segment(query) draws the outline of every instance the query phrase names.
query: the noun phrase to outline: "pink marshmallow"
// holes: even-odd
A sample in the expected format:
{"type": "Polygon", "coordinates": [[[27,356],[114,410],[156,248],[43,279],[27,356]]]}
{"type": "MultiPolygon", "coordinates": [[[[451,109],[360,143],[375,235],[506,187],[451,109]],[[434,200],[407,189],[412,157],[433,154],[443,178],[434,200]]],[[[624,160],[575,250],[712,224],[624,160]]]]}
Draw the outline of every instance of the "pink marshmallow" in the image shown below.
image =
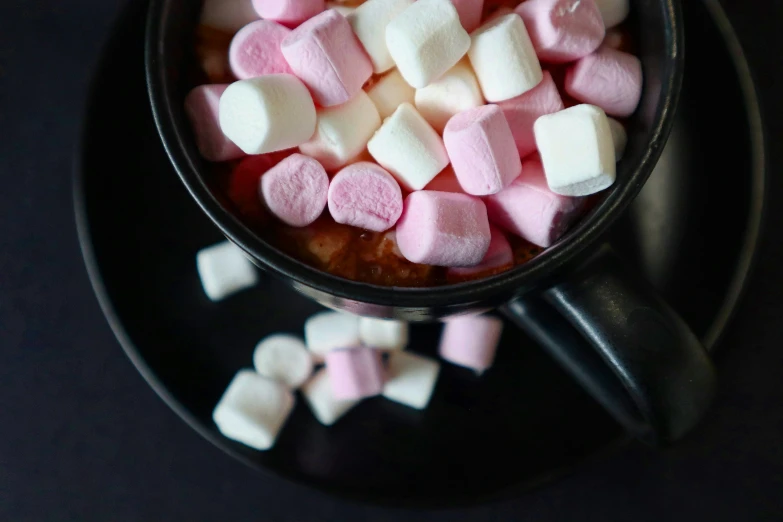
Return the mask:
{"type": "Polygon", "coordinates": [[[185,111],[191,123],[199,151],[206,160],[214,162],[221,162],[244,157],[245,153],[223,134],[219,122],[219,103],[221,95],[228,88],[228,84],[201,85],[190,91],[185,100],[185,111]]]}
{"type": "Polygon", "coordinates": [[[454,172],[453,168],[448,167],[435,177],[430,183],[425,186],[424,190],[444,192],[450,192],[464,194],[465,192],[462,188],[454,172]]]}
{"type": "Polygon", "coordinates": [[[451,118],[447,124],[443,135],[444,143],[459,182],[466,193],[474,195],[485,195],[497,193],[518,177],[521,171],[521,160],[516,148],[512,132],[501,109],[496,105],[486,105],[462,112],[451,118]]]}
{"type": "Polygon", "coordinates": [[[462,26],[469,33],[478,28],[481,22],[484,4],[484,0],[451,0],[456,9],[462,26]]]}
{"type": "Polygon", "coordinates": [[[602,46],[598,51],[581,59],[566,72],[565,89],[574,98],[582,102],[598,106],[609,115],[622,118],[632,116],[641,99],[643,78],[641,62],[637,56],[607,47],[602,46]]]}
{"type": "Polygon", "coordinates": [[[548,187],[541,161],[537,154],[523,162],[522,173],[508,188],[494,195],[486,197],[485,201],[489,218],[492,222],[538,246],[549,247],[561,236],[578,216],[583,206],[584,200],[555,194],[548,187]]]}
{"type": "Polygon", "coordinates": [[[451,267],[474,266],[481,262],[487,252],[491,238],[485,205],[480,199],[464,194],[428,191],[418,191],[410,194],[406,199],[402,216],[397,224],[396,235],[399,248],[404,257],[411,262],[451,267]]]}
{"type": "Polygon", "coordinates": [[[516,7],[516,12],[523,18],[537,54],[541,61],[556,63],[570,62],[592,53],[601,43],[605,34],[605,28],[601,14],[594,0],[528,0],[516,7]]]}
{"type": "Polygon", "coordinates": [[[492,365],[503,328],[503,322],[499,319],[487,316],[462,316],[446,321],[441,338],[439,353],[442,358],[452,363],[472,369],[481,374],[492,365]]]}
{"type": "Polygon", "coordinates": [[[284,39],[281,46],[282,53],[293,71],[309,88],[316,102],[325,107],[339,105],[348,101],[361,90],[363,85],[370,77],[373,71],[372,63],[356,38],[348,21],[335,10],[330,9],[305,22],[284,39]]]}
{"type": "Polygon", "coordinates": [[[280,49],[282,42],[291,30],[277,23],[267,20],[260,20],[244,26],[233,38],[229,50],[229,61],[233,74],[240,80],[256,77],[268,74],[282,73],[293,74],[280,49]]]}
{"type": "Polygon", "coordinates": [[[278,22],[289,27],[295,27],[325,10],[325,0],[252,0],[253,7],[261,18],[278,22]]]}
{"type": "Polygon", "coordinates": [[[384,373],[380,351],[370,348],[359,347],[348,349],[334,350],[327,353],[325,357],[327,369],[334,397],[341,400],[358,399],[374,396],[382,393],[384,381],[384,373]]]}
{"type": "Polygon", "coordinates": [[[506,118],[514,138],[519,156],[523,158],[535,151],[536,147],[533,125],[538,117],[560,111],[564,109],[564,105],[550,71],[544,71],[543,81],[533,89],[517,97],[498,103],[506,118]]]}
{"type": "Polygon", "coordinates": [[[474,267],[457,267],[448,269],[447,275],[457,277],[465,277],[513,265],[514,259],[512,248],[504,233],[495,226],[490,225],[491,240],[486,254],[480,263],[474,267]]]}
{"type": "Polygon", "coordinates": [[[402,192],[394,177],[381,167],[371,162],[358,162],[344,168],[335,175],[330,184],[328,194],[328,208],[336,223],[346,224],[372,231],[381,232],[389,229],[396,223],[402,213],[403,205],[402,192]]]}
{"type": "Polygon", "coordinates": [[[265,173],[261,178],[260,189],[262,200],[269,210],[278,218],[290,226],[299,227],[307,226],[317,219],[326,207],[329,181],[325,170],[318,161],[301,154],[292,154],[265,173]]]}

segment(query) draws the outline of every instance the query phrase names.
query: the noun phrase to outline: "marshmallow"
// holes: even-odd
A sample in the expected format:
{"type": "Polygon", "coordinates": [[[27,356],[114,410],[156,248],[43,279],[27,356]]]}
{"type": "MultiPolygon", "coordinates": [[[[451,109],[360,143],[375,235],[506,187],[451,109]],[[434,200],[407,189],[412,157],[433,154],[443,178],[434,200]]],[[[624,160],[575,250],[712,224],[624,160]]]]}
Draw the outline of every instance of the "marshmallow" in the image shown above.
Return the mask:
{"type": "Polygon", "coordinates": [[[464,29],[469,33],[476,29],[480,25],[484,6],[484,0],[451,0],[457,10],[460,21],[464,29]]]}
{"type": "Polygon", "coordinates": [[[444,327],[439,348],[439,354],[443,359],[458,365],[472,369],[481,374],[492,365],[503,328],[503,322],[499,319],[487,316],[462,316],[445,321],[444,327]]]}
{"type": "Polygon", "coordinates": [[[318,160],[327,170],[335,170],[341,168],[359,155],[365,148],[368,141],[381,124],[381,119],[372,101],[366,93],[360,91],[355,97],[346,103],[338,106],[319,110],[315,133],[310,140],[300,146],[301,152],[318,160]]]}
{"type": "Polygon", "coordinates": [[[220,128],[219,119],[219,100],[229,85],[203,85],[192,89],[185,99],[185,111],[190,121],[196,139],[196,143],[200,153],[207,161],[220,162],[235,159],[245,156],[244,152],[238,148],[235,144],[224,135],[220,128]]]}
{"type": "Polygon", "coordinates": [[[296,77],[286,74],[274,74],[251,79],[238,81],[230,85],[220,98],[219,113],[220,126],[224,134],[247,154],[260,154],[277,151],[297,146],[309,140],[315,130],[316,118],[315,106],[306,87],[296,77]]]}
{"type": "Polygon", "coordinates": [[[594,53],[581,59],[568,70],[565,80],[565,91],[579,101],[600,107],[609,115],[619,117],[627,117],[633,114],[640,101],[642,92],[642,68],[640,60],[634,55],[606,47],[602,47],[594,53]]]}
{"type": "Polygon", "coordinates": [[[411,262],[450,267],[473,266],[479,264],[487,252],[491,238],[485,205],[480,199],[463,194],[440,192],[420,191],[411,193],[406,199],[403,214],[397,224],[396,235],[399,248],[404,257],[411,262]]]}
{"type": "Polygon", "coordinates": [[[490,102],[497,102],[516,97],[534,88],[543,79],[543,72],[524,24],[518,15],[510,14],[496,18],[477,29],[471,36],[471,45],[468,55],[481,87],[484,97],[490,102]]]}
{"type": "Polygon", "coordinates": [[[317,361],[322,360],[324,355],[332,350],[360,346],[359,327],[359,320],[357,316],[345,313],[327,311],[316,314],[307,319],[304,326],[305,341],[308,349],[317,361]]]}
{"type": "Polygon", "coordinates": [[[330,213],[336,222],[376,232],[382,232],[394,226],[402,213],[403,203],[401,190],[395,179],[386,171],[375,163],[367,162],[360,162],[348,166],[337,173],[330,183],[328,194],[328,206],[330,213]]]}
{"type": "Polygon", "coordinates": [[[229,385],[213,412],[213,419],[222,435],[258,450],[267,450],[273,446],[278,435],[294,406],[294,395],[283,385],[259,375],[250,370],[240,370],[229,385]]]}
{"type": "Polygon", "coordinates": [[[298,27],[282,42],[281,49],[284,56],[293,71],[309,88],[316,102],[325,107],[335,106],[346,102],[355,96],[372,74],[372,64],[357,40],[347,20],[340,14],[333,10],[328,10],[312,18],[298,27]]]}
{"type": "Polygon", "coordinates": [[[628,140],[627,133],[622,123],[612,118],[608,118],[612,136],[615,152],[615,157],[618,163],[624,155],[628,140]]]}
{"type": "Polygon", "coordinates": [[[284,73],[293,74],[280,49],[281,43],[291,31],[285,27],[272,21],[266,20],[259,20],[243,27],[233,38],[229,49],[229,62],[233,73],[239,80],[262,76],[267,74],[284,73]]]}
{"type": "Polygon", "coordinates": [[[592,53],[601,43],[605,34],[605,29],[601,14],[594,0],[527,0],[518,6],[516,11],[522,18],[527,28],[539,59],[546,62],[561,63],[572,61],[592,53]]]}
{"type": "Polygon", "coordinates": [[[290,27],[294,27],[315,16],[325,10],[325,4],[324,0],[252,0],[253,6],[259,17],[269,20],[272,20],[290,27]]]}
{"type": "Polygon", "coordinates": [[[407,83],[396,68],[381,78],[371,87],[366,92],[375,105],[381,118],[384,119],[392,115],[397,108],[403,103],[414,103],[415,90],[407,83]]]}
{"type": "Polygon", "coordinates": [[[441,134],[449,119],[460,112],[483,105],[484,101],[478,82],[470,66],[465,61],[461,61],[437,80],[425,87],[415,91],[415,107],[428,123],[441,134]]]}
{"type": "Polygon", "coordinates": [[[332,9],[344,16],[347,17],[355,10],[356,7],[343,5],[337,2],[326,2],[326,9],[332,9]]]}
{"type": "Polygon", "coordinates": [[[374,396],[380,394],[383,388],[384,378],[384,371],[380,352],[370,348],[356,347],[349,349],[344,349],[329,351],[325,356],[327,369],[329,372],[332,391],[335,398],[340,399],[359,399],[374,396]]]}
{"type": "Polygon", "coordinates": [[[258,20],[258,16],[249,0],[205,0],[202,8],[200,22],[201,24],[229,33],[234,33],[244,26],[254,21],[258,20]]]}
{"type": "Polygon", "coordinates": [[[573,198],[556,194],[549,189],[541,162],[536,154],[523,162],[521,175],[508,187],[502,191],[484,199],[490,221],[534,244],[545,248],[557,241],[580,214],[584,201],[579,198],[573,198]]]}
{"type": "Polygon", "coordinates": [[[453,168],[449,166],[442,172],[435,177],[424,189],[430,191],[449,192],[465,194],[465,192],[462,188],[454,172],[453,168]]]}
{"type": "Polygon", "coordinates": [[[409,328],[407,322],[396,320],[362,317],[359,321],[359,334],[362,343],[366,346],[382,350],[402,350],[407,346],[409,337],[409,328]]]}
{"type": "Polygon", "coordinates": [[[393,68],[395,64],[386,45],[385,33],[387,24],[408,7],[413,4],[415,0],[368,0],[356,8],[347,18],[355,34],[369,56],[372,63],[375,74],[381,74],[393,68]]]}
{"type": "Polygon", "coordinates": [[[258,275],[255,267],[247,258],[242,250],[232,243],[225,241],[198,251],[196,258],[197,269],[205,294],[213,301],[218,301],[241,290],[252,287],[258,283],[258,275]]]}
{"type": "Polygon", "coordinates": [[[590,105],[578,105],[556,113],[539,117],[534,126],[537,146],[540,153],[548,185],[554,193],[569,196],[585,196],[604,190],[613,184],[616,178],[616,167],[614,147],[611,130],[606,114],[600,108],[590,105]]]}
{"type": "Polygon", "coordinates": [[[439,135],[409,103],[403,103],[383,124],[367,144],[369,152],[378,163],[393,174],[401,185],[410,190],[420,190],[448,165],[449,161],[447,153],[439,135]]]}
{"type": "Polygon", "coordinates": [[[514,265],[514,258],[511,246],[504,233],[494,226],[490,225],[491,240],[486,254],[479,264],[474,267],[456,267],[448,269],[447,275],[458,278],[467,277],[507,268],[514,265]]]}
{"type": "Polygon", "coordinates": [[[314,159],[300,154],[293,154],[282,161],[261,177],[260,189],[262,200],[271,213],[286,224],[296,227],[303,227],[310,224],[318,218],[325,208],[327,200],[329,180],[324,168],[314,159]]]}
{"type": "Polygon", "coordinates": [[[398,351],[390,354],[387,369],[387,380],[383,389],[383,396],[388,399],[419,410],[426,408],[434,391],[441,365],[436,361],[426,357],[409,352],[398,351]]]}
{"type": "Polygon", "coordinates": [[[333,394],[329,376],[328,369],[324,368],[316,372],[316,373],[301,389],[302,395],[316,418],[319,422],[327,426],[331,426],[359,402],[358,400],[347,400],[337,399],[333,394]]]}
{"type": "Polygon", "coordinates": [[[548,71],[544,71],[542,81],[536,87],[520,96],[497,103],[505,116],[513,135],[519,156],[523,158],[535,151],[536,147],[533,126],[538,117],[560,111],[565,107],[552,76],[548,71]]]}
{"type": "Polygon", "coordinates": [[[418,0],[387,24],[385,37],[388,50],[405,80],[414,88],[422,88],[438,78],[457,63],[465,54],[470,46],[470,37],[461,24],[458,13],[450,0],[418,0]]]}
{"type": "Polygon", "coordinates": [[[460,113],[449,120],[444,132],[443,139],[454,170],[461,186],[466,193],[474,195],[485,195],[497,193],[512,182],[521,173],[521,161],[515,145],[512,133],[501,109],[495,105],[486,105],[460,113]]]}
{"type": "Polygon", "coordinates": [[[256,347],[253,354],[253,361],[256,371],[261,375],[275,380],[285,385],[291,389],[299,388],[311,375],[313,370],[313,364],[312,359],[304,343],[299,337],[285,334],[274,334],[263,339],[256,347]]]}
{"type": "Polygon", "coordinates": [[[630,11],[630,0],[594,0],[600,13],[605,26],[607,29],[612,28],[622,23],[627,17],[630,11]]]}

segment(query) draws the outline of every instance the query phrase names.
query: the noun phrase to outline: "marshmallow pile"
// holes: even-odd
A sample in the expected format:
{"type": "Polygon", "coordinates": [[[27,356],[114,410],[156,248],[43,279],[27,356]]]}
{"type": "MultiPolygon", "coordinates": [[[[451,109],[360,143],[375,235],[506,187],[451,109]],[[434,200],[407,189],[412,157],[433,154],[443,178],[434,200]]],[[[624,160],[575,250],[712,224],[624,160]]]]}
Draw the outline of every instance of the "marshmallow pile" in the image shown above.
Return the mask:
{"type": "MultiPolygon", "coordinates": [[[[506,234],[513,234],[539,247],[550,247],[582,213],[585,197],[607,189],[616,180],[616,167],[628,139],[620,119],[633,115],[643,93],[641,60],[609,41],[606,31],[625,21],[630,0],[525,0],[516,7],[487,11],[482,0],[369,0],[352,2],[350,6],[325,4],[323,0],[206,0],[201,24],[234,33],[227,59],[236,82],[197,86],[184,101],[202,157],[215,163],[288,151],[288,156],[260,172],[252,195],[267,212],[290,227],[307,227],[326,211],[336,223],[375,232],[395,231],[398,250],[409,262],[447,267],[456,274],[468,275],[515,263],[506,234]]],[[[340,365],[370,364],[371,356],[351,354],[340,365]]]]}

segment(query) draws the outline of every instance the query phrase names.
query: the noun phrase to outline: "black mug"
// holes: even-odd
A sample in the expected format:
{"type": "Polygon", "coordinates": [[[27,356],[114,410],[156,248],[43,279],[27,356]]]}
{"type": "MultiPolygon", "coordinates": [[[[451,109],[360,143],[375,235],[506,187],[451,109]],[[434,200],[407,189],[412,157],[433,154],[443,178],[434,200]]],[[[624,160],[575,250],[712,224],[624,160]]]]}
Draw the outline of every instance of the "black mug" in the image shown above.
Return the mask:
{"type": "Polygon", "coordinates": [[[683,77],[683,32],[680,0],[634,0],[630,22],[644,70],[644,90],[639,108],[629,121],[627,150],[618,167],[617,181],[598,204],[557,243],[532,260],[499,275],[461,284],[427,288],[382,287],[346,280],[312,268],[267,244],[239,220],[209,175],[210,165],[201,158],[184,111],[184,98],[190,88],[184,70],[193,57],[193,45],[202,3],[191,0],[151,0],[146,41],[147,85],[158,130],[171,160],[188,190],[211,220],[260,267],[326,307],[362,315],[397,318],[409,321],[429,321],[458,314],[477,313],[498,308],[539,342],[562,366],[631,433],[650,444],[662,444],[679,438],[698,422],[710,403],[715,387],[714,369],[703,347],[681,318],[604,244],[605,233],[639,192],[653,170],[672,126],[683,77]]]}

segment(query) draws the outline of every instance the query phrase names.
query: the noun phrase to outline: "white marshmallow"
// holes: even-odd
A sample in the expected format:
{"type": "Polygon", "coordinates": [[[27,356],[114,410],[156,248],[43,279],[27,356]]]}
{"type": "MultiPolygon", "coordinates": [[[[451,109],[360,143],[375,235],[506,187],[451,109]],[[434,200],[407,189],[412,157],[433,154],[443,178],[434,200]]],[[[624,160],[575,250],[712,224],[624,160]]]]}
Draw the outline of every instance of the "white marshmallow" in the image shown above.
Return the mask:
{"type": "Polygon", "coordinates": [[[313,366],[312,358],[303,341],[296,336],[285,334],[275,334],[265,338],[256,346],[253,356],[254,367],[260,375],[273,379],[293,389],[300,387],[312,374],[313,366]]]}
{"type": "Polygon", "coordinates": [[[380,74],[393,68],[395,64],[387,47],[385,33],[387,24],[415,2],[413,0],[368,0],[356,8],[347,18],[354,32],[373,63],[374,74],[380,74]]]}
{"type": "Polygon", "coordinates": [[[540,83],[543,78],[543,72],[527,30],[520,16],[513,13],[495,18],[472,33],[471,38],[471,45],[468,55],[486,100],[490,102],[502,101],[516,97],[530,90],[540,83]]]}
{"type": "Polygon", "coordinates": [[[397,178],[398,182],[409,190],[421,190],[450,162],[443,142],[437,133],[416,110],[411,104],[403,103],[382,125],[368,143],[368,150],[375,160],[397,178]]]}
{"type": "Polygon", "coordinates": [[[441,365],[437,361],[406,351],[390,352],[387,369],[387,377],[382,394],[387,399],[418,409],[424,409],[428,405],[436,384],[441,365]]]}
{"type": "Polygon", "coordinates": [[[534,125],[536,143],[541,156],[548,185],[553,192],[567,196],[585,196],[604,190],[614,183],[616,176],[615,150],[609,121],[603,110],[591,105],[579,105],[538,118],[534,125]]]}
{"type": "Polygon", "coordinates": [[[213,412],[213,419],[221,433],[227,437],[259,450],[266,450],[272,447],[280,431],[294,406],[294,396],[285,386],[275,381],[259,375],[250,370],[240,370],[229,385],[213,412]]]}
{"type": "Polygon", "coordinates": [[[382,77],[371,87],[366,92],[375,105],[381,118],[384,119],[388,117],[403,103],[414,103],[415,91],[404,79],[398,70],[394,69],[382,77]]]}
{"type": "Polygon", "coordinates": [[[315,106],[309,92],[304,84],[292,74],[272,74],[236,82],[230,85],[220,98],[219,111],[220,126],[224,134],[247,154],[260,154],[277,151],[301,145],[311,138],[315,130],[316,118],[315,106]]]}
{"type": "Polygon", "coordinates": [[[315,133],[310,140],[300,146],[300,152],[319,161],[325,169],[332,170],[337,169],[345,165],[363,151],[368,141],[381,124],[381,119],[375,106],[370,98],[364,91],[360,91],[354,98],[344,104],[319,110],[315,133]]]}
{"type": "Polygon", "coordinates": [[[249,23],[260,19],[250,0],[205,0],[202,9],[200,21],[201,24],[229,33],[234,33],[249,23]]]}
{"type": "Polygon", "coordinates": [[[599,10],[606,28],[609,29],[618,25],[626,19],[630,10],[630,0],[594,0],[599,10]]]}
{"type": "Polygon", "coordinates": [[[442,134],[448,120],[453,116],[466,110],[484,105],[484,99],[474,72],[468,63],[461,61],[437,80],[425,87],[416,90],[415,97],[416,108],[432,127],[442,134]]]}
{"type": "Polygon", "coordinates": [[[457,63],[465,54],[470,46],[470,37],[462,26],[456,9],[450,0],[418,0],[395,18],[387,25],[385,36],[388,50],[406,81],[413,87],[422,88],[438,78],[457,63]]]}
{"type": "Polygon", "coordinates": [[[402,350],[407,346],[409,337],[409,330],[408,323],[402,321],[361,317],[359,323],[359,332],[360,338],[363,344],[370,347],[383,350],[402,350]]]}
{"type": "Polygon", "coordinates": [[[247,258],[242,250],[228,240],[203,249],[198,252],[196,258],[197,268],[205,294],[213,301],[219,301],[232,294],[255,285],[259,280],[256,268],[247,258]]]}
{"type": "Polygon", "coordinates": [[[302,388],[301,391],[312,412],[318,421],[327,426],[331,426],[359,402],[358,400],[352,399],[347,400],[337,399],[333,395],[327,369],[322,367],[302,388]]]}
{"type": "Polygon", "coordinates": [[[317,362],[322,361],[325,354],[334,349],[345,349],[360,346],[359,325],[359,317],[351,314],[327,311],[318,313],[308,318],[304,326],[305,342],[308,349],[313,355],[317,362]]]}
{"type": "Polygon", "coordinates": [[[355,9],[355,7],[343,5],[337,2],[326,2],[326,9],[333,9],[344,16],[344,17],[348,17],[355,9]]]}
{"type": "Polygon", "coordinates": [[[628,140],[627,132],[622,124],[617,120],[613,118],[608,118],[615,150],[615,158],[618,163],[624,155],[628,140]]]}

